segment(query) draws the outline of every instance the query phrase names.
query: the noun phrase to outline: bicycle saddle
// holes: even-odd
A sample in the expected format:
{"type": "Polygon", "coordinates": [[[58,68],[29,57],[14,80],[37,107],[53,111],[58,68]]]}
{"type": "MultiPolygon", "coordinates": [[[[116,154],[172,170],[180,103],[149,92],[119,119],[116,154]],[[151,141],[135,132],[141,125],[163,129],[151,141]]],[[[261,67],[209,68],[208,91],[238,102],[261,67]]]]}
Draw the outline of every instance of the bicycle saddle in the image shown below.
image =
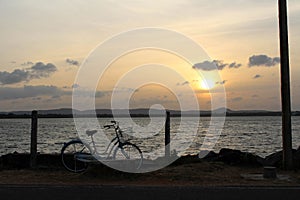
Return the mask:
{"type": "Polygon", "coordinates": [[[96,132],[97,134],[97,130],[87,130],[86,133],[88,136],[91,136],[95,134],[96,132]]]}

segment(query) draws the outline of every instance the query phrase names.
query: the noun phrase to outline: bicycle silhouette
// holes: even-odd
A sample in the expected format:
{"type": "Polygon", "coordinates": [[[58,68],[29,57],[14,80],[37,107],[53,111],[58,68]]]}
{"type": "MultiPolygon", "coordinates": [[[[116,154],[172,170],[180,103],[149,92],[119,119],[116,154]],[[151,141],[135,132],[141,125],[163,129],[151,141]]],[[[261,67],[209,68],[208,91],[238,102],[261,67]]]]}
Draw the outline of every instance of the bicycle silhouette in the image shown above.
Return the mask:
{"type": "Polygon", "coordinates": [[[139,170],[143,163],[143,156],[142,152],[137,145],[134,144],[123,138],[123,133],[119,126],[119,123],[115,121],[111,121],[112,124],[106,125],[103,127],[107,129],[114,128],[115,132],[115,136],[110,142],[106,149],[103,153],[99,153],[93,137],[94,134],[97,133],[97,130],[87,130],[86,134],[91,137],[91,142],[85,145],[80,139],[76,139],[72,140],[65,144],[61,150],[61,156],[62,162],[65,168],[70,171],[77,173],[85,171],[91,162],[97,162],[101,161],[109,163],[114,163],[122,164],[122,161],[130,162],[133,170],[139,170]]]}

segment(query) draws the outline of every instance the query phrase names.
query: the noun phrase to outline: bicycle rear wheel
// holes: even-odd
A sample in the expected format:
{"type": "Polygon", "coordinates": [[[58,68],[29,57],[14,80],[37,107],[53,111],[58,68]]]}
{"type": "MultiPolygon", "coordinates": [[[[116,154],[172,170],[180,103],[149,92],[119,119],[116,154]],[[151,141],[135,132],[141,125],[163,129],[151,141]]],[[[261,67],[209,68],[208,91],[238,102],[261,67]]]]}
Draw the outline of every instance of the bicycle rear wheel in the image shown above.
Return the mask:
{"type": "Polygon", "coordinates": [[[86,170],[88,166],[88,163],[86,162],[81,161],[77,159],[77,156],[82,155],[91,155],[91,153],[90,149],[83,144],[82,141],[78,140],[73,140],[64,145],[61,151],[61,156],[62,162],[65,168],[69,171],[73,172],[78,173],[82,172],[86,170]]]}
{"type": "Polygon", "coordinates": [[[113,155],[113,159],[117,161],[129,161],[131,165],[130,166],[130,171],[135,172],[133,171],[138,170],[141,168],[143,161],[143,157],[142,152],[139,148],[138,146],[129,142],[126,142],[122,144],[115,149],[113,155]]]}

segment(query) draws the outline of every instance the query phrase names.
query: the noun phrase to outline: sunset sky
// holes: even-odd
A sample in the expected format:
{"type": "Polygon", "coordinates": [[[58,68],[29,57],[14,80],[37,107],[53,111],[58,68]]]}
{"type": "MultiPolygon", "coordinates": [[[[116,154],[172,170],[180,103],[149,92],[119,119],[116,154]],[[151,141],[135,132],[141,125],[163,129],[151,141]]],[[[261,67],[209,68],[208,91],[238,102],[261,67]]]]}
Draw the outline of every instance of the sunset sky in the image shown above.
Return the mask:
{"type": "MultiPolygon", "coordinates": [[[[88,56],[100,43],[114,35],[133,29],[147,27],[155,27],[172,30],[180,33],[197,42],[206,52],[211,60],[196,62],[190,65],[179,58],[162,51],[144,50],[124,55],[114,62],[105,73],[98,86],[97,108],[109,108],[112,90],[130,90],[130,87],[115,88],[115,83],[132,67],[144,64],[155,63],[169,66],[178,69],[185,79],[174,83],[177,87],[189,86],[195,90],[201,109],[210,109],[210,91],[225,86],[227,107],[236,110],[280,110],[279,38],[277,0],[172,0],[154,1],[132,0],[48,0],[39,1],[33,0],[22,1],[10,0],[0,0],[0,111],[65,108],[72,108],[72,89],[83,87],[76,83],[76,75],[81,65],[88,56]],[[198,73],[219,73],[221,78],[208,77],[206,85],[198,75],[194,75],[198,73]],[[218,67],[218,71],[209,67],[213,64],[218,67]]],[[[300,36],[300,0],[288,0],[292,103],[292,110],[300,110],[300,36]]],[[[148,107],[154,104],[161,104],[170,109],[180,109],[173,93],[166,88],[153,84],[139,88],[132,97],[130,104],[132,108],[148,107]]],[[[163,71],[156,70],[153,76],[169,76],[163,71]]],[[[150,75],[146,73],[140,73],[139,78],[150,75]]],[[[183,45],[178,43],[174,40],[174,45],[183,45]]]]}

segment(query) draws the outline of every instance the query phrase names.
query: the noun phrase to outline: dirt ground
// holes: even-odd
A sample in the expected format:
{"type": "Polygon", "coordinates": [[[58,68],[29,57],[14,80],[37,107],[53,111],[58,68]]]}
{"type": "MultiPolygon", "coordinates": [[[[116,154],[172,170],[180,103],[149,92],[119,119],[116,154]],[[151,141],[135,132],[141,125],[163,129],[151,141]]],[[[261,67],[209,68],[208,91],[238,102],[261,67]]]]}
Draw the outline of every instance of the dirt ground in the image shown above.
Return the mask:
{"type": "Polygon", "coordinates": [[[44,184],[67,185],[143,185],[160,186],[183,185],[212,186],[300,186],[300,171],[291,171],[287,172],[278,170],[276,175],[286,177],[283,179],[268,179],[252,180],[241,176],[244,174],[263,174],[263,167],[257,167],[232,166],[219,162],[201,162],[197,163],[184,164],[176,166],[170,166],[160,170],[148,173],[138,174],[132,174],[120,172],[107,168],[92,166],[86,172],[79,174],[72,173],[62,169],[39,168],[34,170],[28,169],[0,170],[0,184],[44,184]]]}

